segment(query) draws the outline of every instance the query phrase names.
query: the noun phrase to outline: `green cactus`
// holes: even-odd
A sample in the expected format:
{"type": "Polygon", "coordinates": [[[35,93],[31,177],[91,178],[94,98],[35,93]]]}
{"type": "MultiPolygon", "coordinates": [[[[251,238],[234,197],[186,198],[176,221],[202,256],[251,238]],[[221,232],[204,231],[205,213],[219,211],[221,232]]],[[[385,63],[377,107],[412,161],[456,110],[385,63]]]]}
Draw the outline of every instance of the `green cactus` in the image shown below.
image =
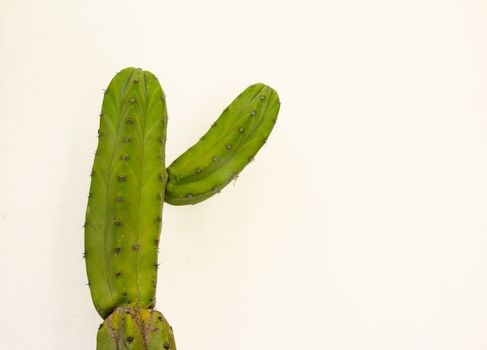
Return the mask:
{"type": "Polygon", "coordinates": [[[273,89],[263,84],[256,84],[249,87],[236,98],[224,111],[218,119],[200,140],[171,164],[167,169],[169,177],[166,187],[165,201],[170,204],[177,205],[195,204],[204,200],[217,193],[233,179],[235,179],[243,168],[252,161],[254,156],[266,141],[275,123],[280,106],[277,94],[273,89]]]}
{"type": "Polygon", "coordinates": [[[92,171],[92,176],[85,222],[85,258],[89,285],[93,302],[98,313],[104,320],[97,337],[97,350],[119,349],[176,350],[171,328],[162,315],[154,310],[157,275],[157,257],[162,218],[162,208],[164,201],[173,205],[183,205],[199,203],[217,193],[239,174],[252,159],[265,142],[275,124],[280,105],[277,93],[271,88],[263,84],[251,85],[228,106],[206,134],[194,145],[173,162],[169,168],[165,168],[165,148],[167,117],[165,96],[156,77],[150,72],[130,67],[116,74],[105,91],[100,117],[99,140],[92,171]]]}

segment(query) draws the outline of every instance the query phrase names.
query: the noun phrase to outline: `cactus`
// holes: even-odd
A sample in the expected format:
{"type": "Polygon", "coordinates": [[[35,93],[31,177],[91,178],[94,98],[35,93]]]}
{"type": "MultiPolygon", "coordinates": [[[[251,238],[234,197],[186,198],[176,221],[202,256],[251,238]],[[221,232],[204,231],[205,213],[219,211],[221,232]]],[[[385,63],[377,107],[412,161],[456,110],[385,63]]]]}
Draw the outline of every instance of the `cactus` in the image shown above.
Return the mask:
{"type": "Polygon", "coordinates": [[[117,350],[128,349],[135,350],[162,349],[167,350],[176,349],[172,328],[164,317],[160,312],[149,309],[142,309],[135,305],[118,307],[100,326],[97,337],[97,350],[117,350]]]}
{"type": "Polygon", "coordinates": [[[217,193],[233,179],[235,179],[244,167],[251,162],[258,151],[265,143],[275,123],[280,106],[277,94],[273,89],[262,84],[256,84],[249,87],[243,92],[226,108],[218,119],[200,140],[171,164],[167,169],[169,177],[166,187],[165,201],[170,204],[177,205],[195,204],[204,200],[217,193]]]}
{"type": "Polygon", "coordinates": [[[225,110],[204,136],[198,142],[179,157],[166,169],[165,164],[165,149],[167,117],[165,96],[157,79],[152,73],[136,68],[129,67],[116,74],[106,89],[100,114],[99,140],[91,175],[91,183],[85,221],[85,257],[89,288],[95,308],[104,321],[99,330],[97,340],[97,350],[119,349],[176,350],[171,328],[161,313],[154,311],[157,276],[157,255],[161,228],[163,203],[182,205],[199,203],[217,193],[239,174],[252,159],[265,142],[275,124],[280,105],[277,93],[271,88],[263,84],[252,85],[240,94],[225,110]]]}

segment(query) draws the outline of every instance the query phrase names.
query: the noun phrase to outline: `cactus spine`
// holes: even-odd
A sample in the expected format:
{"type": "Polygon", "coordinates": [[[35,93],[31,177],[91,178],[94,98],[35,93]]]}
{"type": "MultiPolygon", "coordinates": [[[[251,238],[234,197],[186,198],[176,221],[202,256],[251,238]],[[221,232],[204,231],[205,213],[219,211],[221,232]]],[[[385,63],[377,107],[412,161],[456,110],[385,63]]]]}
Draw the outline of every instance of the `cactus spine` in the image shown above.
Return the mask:
{"type": "Polygon", "coordinates": [[[97,311],[104,320],[97,335],[97,350],[125,349],[142,350],[176,350],[172,329],[163,316],[154,310],[157,275],[157,257],[162,218],[162,208],[164,201],[173,205],[195,204],[208,198],[218,192],[240,173],[264,144],[273,128],[279,111],[280,103],[277,93],[271,88],[263,84],[254,84],[241,93],[225,110],[204,136],[194,145],[174,161],[169,168],[165,168],[165,148],[167,117],[165,97],[157,79],[152,73],[135,68],[129,67],[116,74],[105,91],[100,118],[99,139],[91,176],[91,183],[85,221],[85,258],[89,285],[93,302],[97,311]]]}

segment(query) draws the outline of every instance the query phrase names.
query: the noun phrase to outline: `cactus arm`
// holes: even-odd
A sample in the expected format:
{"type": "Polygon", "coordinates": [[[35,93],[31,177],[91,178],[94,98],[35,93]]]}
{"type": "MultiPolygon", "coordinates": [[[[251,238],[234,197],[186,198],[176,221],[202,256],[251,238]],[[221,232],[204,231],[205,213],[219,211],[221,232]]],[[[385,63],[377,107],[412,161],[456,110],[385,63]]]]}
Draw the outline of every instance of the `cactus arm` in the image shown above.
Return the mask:
{"type": "Polygon", "coordinates": [[[182,205],[195,204],[205,200],[217,193],[236,177],[253,158],[266,141],[274,126],[280,107],[279,97],[276,91],[266,85],[259,83],[250,86],[239,95],[223,112],[217,120],[201,139],[173,162],[168,168],[168,180],[165,190],[165,202],[174,205],[182,205]]]}
{"type": "Polygon", "coordinates": [[[105,92],[100,119],[99,140],[92,172],[92,177],[85,223],[85,256],[89,285],[93,301],[99,314],[105,319],[120,304],[136,301],[141,307],[150,307],[154,305],[157,261],[157,249],[161,226],[161,215],[166,177],[164,157],[167,117],[166,106],[162,90],[156,78],[150,73],[134,68],[125,68],[113,78],[105,92]]]}

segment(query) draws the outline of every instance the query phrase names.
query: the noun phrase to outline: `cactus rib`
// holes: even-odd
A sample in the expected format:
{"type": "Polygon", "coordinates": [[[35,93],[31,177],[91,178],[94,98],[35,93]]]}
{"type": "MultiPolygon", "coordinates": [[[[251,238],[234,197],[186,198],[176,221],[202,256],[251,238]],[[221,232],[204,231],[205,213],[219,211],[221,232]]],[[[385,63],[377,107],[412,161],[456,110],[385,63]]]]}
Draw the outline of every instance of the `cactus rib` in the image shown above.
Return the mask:
{"type": "Polygon", "coordinates": [[[217,120],[201,139],[173,162],[168,168],[168,180],[165,190],[165,202],[174,205],[185,205],[198,203],[212,196],[220,191],[240,173],[246,165],[250,163],[256,154],[266,141],[274,126],[280,107],[279,97],[274,89],[259,82],[250,86],[239,95],[223,112],[217,120]]]}

